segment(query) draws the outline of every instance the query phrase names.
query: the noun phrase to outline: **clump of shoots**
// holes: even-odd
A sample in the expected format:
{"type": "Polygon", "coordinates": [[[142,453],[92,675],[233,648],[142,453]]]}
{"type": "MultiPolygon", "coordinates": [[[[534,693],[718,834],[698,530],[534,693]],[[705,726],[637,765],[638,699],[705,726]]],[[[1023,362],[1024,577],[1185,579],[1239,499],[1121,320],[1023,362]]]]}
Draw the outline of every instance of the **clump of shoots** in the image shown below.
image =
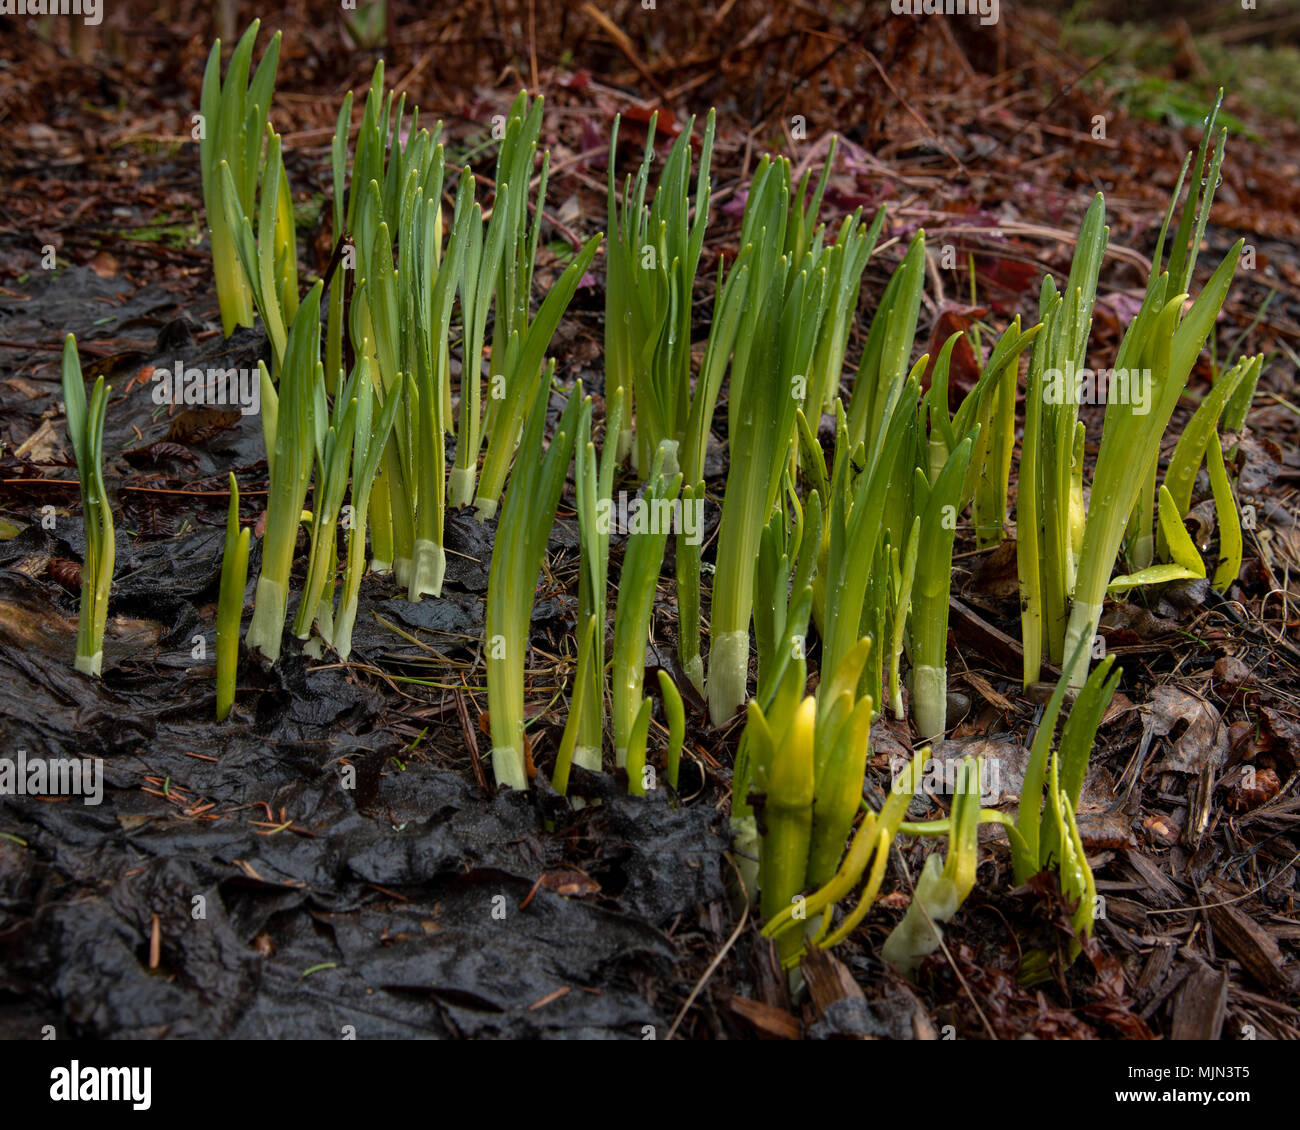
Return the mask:
{"type": "MultiPolygon", "coordinates": [[[[630,453],[643,475],[653,454],[665,440],[670,444],[666,469],[683,471],[683,511],[704,498],[703,466],[709,426],[737,331],[745,287],[747,253],[742,253],[725,282],[720,264],[714,311],[704,363],[692,389],[690,357],[693,289],[709,211],[711,158],[716,118],[711,110],[704,127],[692,212],[689,183],[694,117],[676,139],[665,162],[650,206],[645,203],[652,163],[657,115],[651,118],[643,160],[635,177],[627,178],[621,197],[617,189],[616,160],[619,121],[615,119],[609,158],[605,341],[606,387],[622,389],[627,399],[619,454],[630,453]],[[634,392],[637,411],[636,429],[632,429],[631,406],[634,392]]],[[[679,624],[678,650],[683,670],[697,691],[704,692],[700,623],[701,548],[698,533],[679,529],[675,538],[679,624]]]]}
{"type": "MultiPolygon", "coordinates": [[[[494,206],[485,230],[480,206],[475,204],[471,218],[460,286],[464,328],[464,341],[456,457],[449,479],[448,500],[452,507],[468,506],[474,502],[479,458],[483,443],[482,359],[489,315],[500,275],[507,244],[508,229],[513,217],[510,183],[503,181],[496,185],[494,206]]],[[[504,376],[491,382],[490,393],[504,392],[504,376]]]]}
{"type": "Polygon", "coordinates": [[[261,153],[275,81],[281,36],[277,30],[249,84],[250,59],[261,22],[255,19],[236,45],[222,83],[220,66],[221,40],[214,41],[204,73],[200,106],[202,125],[200,156],[205,213],[208,223],[218,297],[224,332],[228,337],[237,326],[253,326],[252,273],[246,275],[236,248],[237,228],[229,218],[251,214],[259,180],[261,153]],[[228,212],[227,193],[233,193],[232,210],[228,212]],[[221,165],[229,168],[229,182],[222,174],[221,165]]]}
{"type": "MultiPolygon", "coordinates": [[[[337,524],[348,482],[356,429],[358,368],[340,395],[336,397],[327,427],[316,426],[313,437],[316,474],[307,573],[293,628],[297,638],[304,640],[309,637],[313,623],[317,623],[323,639],[331,638],[337,550],[337,524]]],[[[328,415],[323,382],[315,387],[314,418],[324,423],[328,415]]]]}
{"type": "Polygon", "coordinates": [[[1153,374],[1153,404],[1146,416],[1135,413],[1133,404],[1112,399],[1108,404],[1079,560],[1063,653],[1074,657],[1068,670],[1070,685],[1078,689],[1085,681],[1105,595],[1124,534],[1126,522],[1158,460],[1160,442],[1194,364],[1223,305],[1242,247],[1239,239],[1184,315],[1185,290],[1171,293],[1168,273],[1154,279],[1144,306],[1130,326],[1121,345],[1117,369],[1150,368],[1153,374]]]}
{"type": "MultiPolygon", "coordinates": [[[[1075,701],[1062,730],[1059,746],[1053,748],[1058,718],[1070,685],[1063,675],[1048,702],[1031,748],[1015,824],[1005,825],[1011,845],[1014,879],[1021,886],[1041,870],[1057,869],[1065,896],[1074,907],[1072,918],[1077,934],[1090,936],[1096,912],[1096,889],[1074,818],[1097,729],[1122,675],[1113,655],[1107,657],[1092,671],[1075,701]]],[[[1038,960],[1027,960],[1024,973],[1033,980],[1039,977],[1038,960]]],[[[1070,946],[1070,961],[1081,951],[1077,941],[1070,946]]]]}
{"type": "MultiPolygon", "coordinates": [[[[709,431],[722,381],[740,328],[743,305],[749,294],[749,265],[753,258],[753,243],[745,245],[725,277],[720,263],[713,315],[707,345],[691,403],[686,435],[678,450],[678,461],[683,473],[683,514],[702,513],[705,496],[704,467],[709,431]]],[[[679,627],[678,651],[682,669],[698,693],[705,691],[704,667],[701,652],[701,616],[702,528],[693,531],[683,528],[677,532],[675,553],[679,627]]]]}
{"type": "MultiPolygon", "coordinates": [[[[1218,424],[1236,391],[1257,381],[1264,355],[1251,358],[1244,357],[1230,370],[1221,374],[1183,431],[1173,453],[1158,494],[1157,553],[1164,563],[1149,564],[1136,572],[1111,581],[1107,594],[1123,593],[1139,585],[1207,576],[1204,562],[1182,523],[1190,507],[1193,485],[1202,462],[1208,470],[1220,533],[1220,561],[1212,585],[1221,592],[1236,579],[1241,566],[1242,546],[1240,519],[1224,462],[1218,424]]],[[[1149,549],[1150,535],[1140,535],[1137,521],[1129,522],[1130,545],[1141,543],[1149,549]]],[[[1140,504],[1132,513],[1135,520],[1143,513],[1140,504]]]]}
{"type": "MultiPolygon", "coordinates": [[[[534,367],[519,365],[519,352],[529,331],[533,276],[548,183],[549,151],[543,154],[530,226],[529,205],[544,108],[543,98],[531,99],[522,89],[506,114],[494,177],[499,191],[493,206],[493,217],[499,224],[500,251],[494,276],[480,266],[477,302],[486,303],[490,290],[495,292],[495,315],[489,365],[489,399],[480,425],[471,435],[461,434],[465,451],[456,464],[465,471],[457,478],[455,505],[463,505],[470,489],[480,517],[494,517],[510,460],[519,441],[540,373],[544,344],[534,367]],[[483,435],[489,439],[482,475],[491,477],[487,487],[474,484],[472,472],[478,457],[483,435]]],[[[461,386],[478,378],[478,356],[468,359],[461,386]]],[[[545,337],[548,345],[554,325],[545,337]]]]}
{"type": "Polygon", "coordinates": [[[217,170],[222,186],[221,200],[236,252],[271,343],[276,375],[283,363],[286,341],[286,326],[292,322],[298,307],[295,233],[291,198],[283,163],[280,138],[268,123],[266,130],[268,145],[266,170],[261,182],[256,240],[251,221],[242,207],[233,172],[224,159],[217,170]]]}
{"type": "Polygon", "coordinates": [[[792,966],[808,945],[829,948],[841,942],[854,931],[874,904],[879,894],[892,845],[903,823],[909,805],[923,777],[923,768],[931,753],[928,745],[917,752],[910,763],[895,779],[881,812],[865,811],[838,868],[832,878],[811,894],[793,899],[768,919],[762,930],[763,936],[775,938],[784,965],[792,966]],[[832,931],[833,915],[838,902],[847,897],[862,883],[857,904],[832,931]]]}
{"type": "MultiPolygon", "coordinates": [[[[575,450],[575,490],[577,502],[580,549],[578,605],[578,625],[592,625],[580,634],[577,655],[577,670],[562,750],[569,749],[572,762],[589,771],[601,769],[606,687],[605,638],[611,499],[624,397],[623,390],[616,388],[606,398],[605,442],[598,462],[591,434],[591,417],[585,413],[581,416],[575,450]]],[[[562,792],[567,788],[568,768],[566,763],[562,779],[558,762],[555,787],[562,792]]]]}
{"type": "MultiPolygon", "coordinates": [[[[545,298],[535,317],[531,315],[532,282],[546,193],[550,153],[543,155],[531,227],[528,221],[529,189],[542,121],[543,99],[530,100],[522,90],[507,116],[497,167],[496,182],[510,187],[495,206],[504,210],[500,264],[496,287],[496,309],[491,350],[488,404],[480,434],[487,436],[487,446],[475,494],[475,506],[481,520],[495,515],[510,463],[523,430],[527,413],[542,379],[544,358],[561,318],[596,253],[602,237],[594,235],[580,249],[545,298]]],[[[468,472],[479,453],[473,436],[461,438],[466,450],[457,465],[468,472]]],[[[464,380],[476,381],[478,358],[467,359],[464,380]]],[[[466,474],[458,475],[456,503],[465,497],[469,483],[466,474]]],[[[479,302],[488,280],[480,268],[479,302]]]]}
{"type": "MultiPolygon", "coordinates": [[[[267,443],[270,484],[261,569],[256,589],[254,611],[246,636],[247,646],[260,650],[272,663],[278,659],[281,648],[293,555],[314,457],[317,428],[327,425],[322,411],[324,374],[320,359],[320,304],[323,284],[317,282],[302,305],[289,331],[279,389],[270,413],[264,412],[263,422],[267,443]]],[[[259,362],[264,394],[271,384],[264,366],[259,362]]]]}
{"type": "MultiPolygon", "coordinates": [[[[738,811],[763,830],[759,842],[761,909],[784,963],[791,966],[803,949],[804,932],[791,926],[796,921],[808,926],[808,936],[818,943],[826,937],[829,915],[817,926],[806,913],[805,888],[823,889],[845,879],[844,866],[866,866],[861,855],[843,863],[845,845],[860,810],[866,762],[870,754],[871,696],[858,693],[873,643],[865,636],[854,645],[835,671],[823,679],[815,696],[803,696],[806,668],[801,650],[783,665],[777,683],[769,689],[765,703],[751,700],[733,782],[733,822],[738,811]]],[[[879,817],[889,837],[882,850],[886,853],[908,804],[891,799],[879,817]]],[[[816,909],[827,909],[850,888],[844,887],[828,901],[820,901],[816,909]]],[[[874,843],[876,814],[869,812],[867,838],[874,843]]],[[[749,828],[739,823],[737,830],[743,840],[749,828]]],[[[810,602],[806,586],[801,604],[810,602]]]]}
{"type": "Polygon", "coordinates": [[[218,722],[228,717],[235,698],[240,634],[250,546],[250,530],[241,526],[239,516],[239,488],[233,472],[229,475],[230,492],[218,603],[216,641],[216,710],[218,722]]]}
{"type": "Polygon", "coordinates": [[[803,394],[826,304],[826,267],[820,263],[820,242],[797,261],[784,248],[790,209],[790,168],[783,158],[771,163],[766,156],[757,171],[746,209],[741,241],[754,247],[747,283],[749,292],[736,341],[728,405],[730,460],[719,535],[711,623],[712,638],[708,686],[710,716],[715,726],[727,721],[745,700],[749,661],[749,630],[753,601],[754,567],[763,531],[775,505],[794,432],[795,414],[803,394]]]}
{"type": "MultiPolygon", "coordinates": [[[[1193,367],[1223,305],[1243,244],[1232,247],[1194,302],[1187,306],[1192,276],[1222,162],[1227,131],[1220,131],[1205,177],[1201,178],[1217,115],[1218,103],[1208,117],[1194,164],[1188,155],[1160,231],[1143,304],[1124,334],[1110,379],[1101,441],[1086,509],[1083,476],[1083,422],[1078,420],[1077,378],[1082,371],[1096,278],[1106,239],[1103,202],[1098,195],[1085,218],[1065,295],[1058,294],[1050,279],[1045,281],[1040,302],[1041,331],[1031,353],[1017,515],[1026,685],[1038,679],[1044,646],[1054,663],[1069,658],[1068,683],[1076,691],[1084,685],[1107,590],[1127,531],[1130,560],[1142,569],[1153,557],[1152,515],[1157,498],[1156,479],[1161,442],[1193,367]],[[1190,167],[1193,173],[1189,197],[1173,240],[1168,269],[1162,270],[1166,237],[1190,167]]],[[[1168,571],[1120,579],[1128,586],[1171,578],[1168,571]]],[[[1172,497],[1160,529],[1171,532],[1178,505],[1172,497]]]]}
{"type": "MultiPolygon", "coordinates": [[[[1037,334],[1038,326],[1022,334],[1018,317],[998,341],[982,374],[951,418],[948,409],[948,387],[952,352],[961,335],[952,334],[939,352],[921,414],[928,427],[919,427],[908,517],[898,506],[886,506],[886,524],[890,532],[888,560],[880,562],[880,573],[894,572],[894,548],[911,520],[903,566],[895,583],[886,585],[885,598],[873,601],[875,637],[884,637],[884,616],[881,610],[892,590],[895,642],[892,655],[891,696],[898,712],[899,619],[908,618],[912,679],[912,709],[922,739],[941,737],[947,724],[947,628],[952,579],[952,557],[959,517],[979,492],[989,451],[988,436],[994,402],[1004,392],[1009,375],[1013,394],[1019,355],[1037,334]]],[[[872,693],[879,691],[879,682],[873,670],[872,693]]],[[[899,502],[908,495],[899,490],[896,494],[899,502]]]]}
{"type": "Polygon", "coordinates": [[[424,201],[422,224],[417,203],[415,217],[417,244],[411,251],[412,299],[415,308],[414,333],[417,343],[412,364],[414,403],[418,408],[414,465],[416,492],[413,526],[415,535],[408,596],[415,601],[425,594],[440,595],[445,571],[444,531],[445,509],[445,478],[444,433],[450,422],[444,411],[444,401],[449,397],[448,340],[452,305],[460,279],[474,208],[474,179],[466,168],[461,174],[448,249],[441,263],[436,263],[441,232],[440,203],[434,195],[424,201]]]}
{"type": "Polygon", "coordinates": [[[941,860],[938,852],[931,853],[926,860],[904,917],[889,935],[881,952],[882,957],[896,966],[911,979],[921,962],[938,948],[942,939],[941,925],[951,920],[974,888],[978,858],[978,829],[980,822],[980,772],[978,759],[965,757],[960,768],[957,786],[947,824],[948,850],[946,860],[941,860]]]}
{"type": "MultiPolygon", "coordinates": [[[[440,578],[444,466],[442,451],[443,433],[451,418],[447,335],[439,329],[458,281],[455,272],[443,275],[441,194],[445,175],[440,123],[431,131],[419,127],[418,109],[406,121],[405,98],[384,90],[382,65],[376,65],[357,142],[346,216],[358,276],[348,318],[354,350],[367,346],[384,400],[391,398],[399,376],[404,374],[403,403],[383,458],[372,505],[375,571],[392,573],[413,600],[440,578]],[[417,555],[417,523],[423,528],[418,576],[413,578],[417,555]],[[432,480],[427,491],[420,489],[427,478],[432,480]]],[[[332,287],[331,322],[326,335],[332,365],[335,330],[332,287]]],[[[448,255],[453,255],[463,232],[453,235],[448,255]]],[[[336,165],[336,193],[341,181],[341,162],[336,165]]],[[[461,184],[472,204],[472,185],[461,184]]],[[[467,222],[464,191],[460,219],[467,222]]]]}
{"type": "Polygon", "coordinates": [[[66,418],[79,476],[86,546],[83,567],[75,666],[78,671],[97,677],[102,675],[103,644],[111,585],[115,562],[115,534],[111,507],[103,477],[103,435],[108,397],[112,392],[102,376],[97,377],[88,406],[75,337],[70,333],[65,339],[62,361],[62,387],[66,418]]]}
{"type": "Polygon", "coordinates": [[[524,668],[536,583],[574,447],[579,413],[590,414],[590,400],[583,402],[580,387],[571,394],[548,449],[543,456],[542,443],[553,365],[533,400],[496,535],[490,568],[486,610],[486,653],[493,770],[498,785],[522,789],[529,786],[525,754],[527,740],[524,730],[524,668]]]}
{"type": "Polygon", "coordinates": [[[601,236],[596,234],[586,242],[546,296],[535,318],[527,321],[523,330],[514,332],[502,348],[503,359],[498,370],[498,348],[494,342],[492,357],[494,391],[499,374],[505,378],[500,384],[501,396],[490,398],[485,427],[487,449],[478,483],[475,504],[480,519],[494,516],[518,437],[521,433],[528,406],[543,383],[543,361],[560,320],[599,247],[601,236]]]}
{"type": "Polygon", "coordinates": [[[947,673],[946,660],[949,604],[952,578],[952,558],[961,492],[979,430],[979,426],[956,446],[931,485],[920,468],[915,472],[913,487],[914,504],[920,523],[919,536],[927,551],[917,561],[911,594],[912,688],[912,711],[921,739],[941,737],[946,728],[947,694],[947,673]]]}
{"type": "Polygon", "coordinates": [[[690,355],[692,294],[707,221],[710,190],[709,171],[716,119],[711,111],[705,124],[696,183],[693,217],[689,189],[692,138],[695,121],[692,117],[671,147],[650,206],[645,203],[654,151],[657,115],[651,115],[643,160],[635,180],[629,176],[620,201],[615,173],[619,120],[616,116],[611,138],[608,187],[609,231],[605,330],[608,386],[625,389],[630,427],[633,403],[636,411],[636,464],[644,474],[663,442],[671,443],[668,472],[678,469],[677,448],[685,439],[691,411],[690,355]]]}
{"type": "Polygon", "coordinates": [[[373,487],[380,462],[392,431],[397,412],[402,403],[404,377],[399,375],[390,394],[376,415],[374,403],[375,393],[367,350],[363,348],[358,357],[355,390],[354,436],[352,461],[351,514],[347,529],[347,558],[338,614],[334,619],[332,644],[342,659],[350,656],[361,582],[366,569],[366,536],[373,487]]]}
{"type": "Polygon", "coordinates": [[[668,454],[668,441],[663,441],[655,454],[643,496],[630,521],[631,532],[627,542],[620,579],[615,618],[612,685],[613,725],[616,764],[620,767],[628,766],[628,751],[641,708],[647,701],[642,694],[646,647],[658,578],[669,531],[670,517],[681,488],[681,473],[667,476],[664,469],[668,454]]]}
{"type": "Polygon", "coordinates": [[[1074,384],[1075,374],[1083,370],[1099,272],[1108,237],[1103,197],[1096,194],[1082,224],[1067,285],[1062,295],[1049,276],[1043,282],[1038,310],[1042,328],[1034,344],[1026,394],[1026,420],[1021,462],[1017,520],[1022,599],[1022,628],[1025,644],[1026,682],[1036,681],[1043,641],[1053,664],[1062,661],[1070,594],[1074,588],[1083,524],[1082,498],[1083,430],[1074,384]]]}

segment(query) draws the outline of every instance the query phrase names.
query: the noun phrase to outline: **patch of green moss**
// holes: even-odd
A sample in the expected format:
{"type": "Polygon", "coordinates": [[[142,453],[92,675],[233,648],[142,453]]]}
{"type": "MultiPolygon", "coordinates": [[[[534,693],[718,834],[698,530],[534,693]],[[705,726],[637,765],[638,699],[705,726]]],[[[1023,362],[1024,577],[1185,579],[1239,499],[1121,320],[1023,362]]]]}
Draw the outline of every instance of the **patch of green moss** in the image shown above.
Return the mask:
{"type": "MultiPolygon", "coordinates": [[[[1268,115],[1295,120],[1300,117],[1300,50],[1288,44],[1270,45],[1220,42],[1212,33],[1192,39],[1208,74],[1194,81],[1168,76],[1182,58],[1183,48],[1165,26],[1068,20],[1062,25],[1062,45],[1076,55],[1107,60],[1093,73],[1132,115],[1166,123],[1177,128],[1199,126],[1208,111],[1219,87],[1268,115]]],[[[1233,133],[1263,144],[1267,143],[1238,117],[1221,110],[1220,119],[1233,133]]]]}

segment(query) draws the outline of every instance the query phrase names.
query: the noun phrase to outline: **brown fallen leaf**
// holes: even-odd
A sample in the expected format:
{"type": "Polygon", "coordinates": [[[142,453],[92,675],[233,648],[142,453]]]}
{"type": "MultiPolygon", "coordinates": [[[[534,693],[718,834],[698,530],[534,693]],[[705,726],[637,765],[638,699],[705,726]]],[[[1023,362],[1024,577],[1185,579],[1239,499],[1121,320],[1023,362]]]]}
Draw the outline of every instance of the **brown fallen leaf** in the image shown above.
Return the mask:
{"type": "Polygon", "coordinates": [[[1217,709],[1210,703],[1171,684],[1165,684],[1154,689],[1148,701],[1138,708],[1144,729],[1143,742],[1148,742],[1151,737],[1173,737],[1162,760],[1157,766],[1158,771],[1197,774],[1208,765],[1218,770],[1225,763],[1228,749],[1228,732],[1217,709]]]}
{"type": "Polygon", "coordinates": [[[1177,842],[1181,834],[1181,825],[1175,823],[1168,817],[1158,814],[1154,814],[1143,820],[1142,828],[1144,833],[1152,843],[1165,846],[1169,846],[1177,842]]]}
{"type": "Polygon", "coordinates": [[[1275,709],[1265,707],[1261,711],[1260,735],[1271,757],[1288,776],[1296,772],[1300,765],[1300,726],[1275,709]]]}
{"type": "Polygon", "coordinates": [[[1267,768],[1257,772],[1251,766],[1243,766],[1234,774],[1231,783],[1226,786],[1224,804],[1231,811],[1240,813],[1250,811],[1267,803],[1281,791],[1281,780],[1273,770],[1267,768]]]}
{"type": "Polygon", "coordinates": [[[47,568],[49,577],[67,591],[76,594],[80,592],[82,579],[82,566],[74,561],[57,557],[49,557],[47,568]]]}
{"type": "Polygon", "coordinates": [[[241,416],[239,409],[201,407],[185,409],[172,419],[164,439],[168,443],[196,446],[206,440],[238,426],[241,416]]]}
{"type": "Polygon", "coordinates": [[[760,1038],[796,1040],[801,1037],[801,1027],[798,1020],[785,1010],[740,996],[732,996],[728,1002],[729,1010],[749,1023],[757,1032],[760,1038]]]}
{"type": "Polygon", "coordinates": [[[998,600],[1015,598],[1020,595],[1016,541],[1008,537],[982,560],[976,572],[974,586],[981,593],[998,600]]]}
{"type": "Polygon", "coordinates": [[[111,278],[116,276],[120,265],[118,259],[107,251],[100,251],[90,262],[91,269],[102,278],[111,278]]]}
{"type": "Polygon", "coordinates": [[[1225,684],[1230,687],[1238,687],[1245,683],[1251,676],[1250,667],[1239,658],[1232,656],[1225,655],[1216,660],[1213,670],[1215,680],[1225,684]]]}
{"type": "Polygon", "coordinates": [[[1077,822],[1081,840],[1086,853],[1098,853],[1105,850],[1127,850],[1136,848],[1137,843],[1131,828],[1129,818],[1123,813],[1079,814],[1077,822]]]}
{"type": "Polygon", "coordinates": [[[947,340],[955,333],[963,333],[952,349],[949,368],[948,387],[949,412],[956,411],[965,395],[977,384],[982,370],[973,350],[970,339],[965,333],[977,320],[988,315],[988,307],[974,307],[946,302],[941,304],[932,330],[928,352],[931,359],[923,378],[922,387],[928,389],[940,352],[947,340]]]}
{"type": "Polygon", "coordinates": [[[37,430],[30,435],[16,449],[14,453],[16,457],[28,459],[33,463],[46,464],[58,461],[62,455],[62,445],[59,435],[50,419],[45,419],[37,430]]]}
{"type": "Polygon", "coordinates": [[[544,873],[541,878],[541,885],[562,896],[579,898],[600,892],[602,888],[599,882],[576,868],[557,871],[544,873]]]}
{"type": "Polygon", "coordinates": [[[41,399],[48,395],[48,388],[28,379],[17,376],[10,376],[4,382],[4,386],[22,395],[28,400],[34,400],[41,399]]]}

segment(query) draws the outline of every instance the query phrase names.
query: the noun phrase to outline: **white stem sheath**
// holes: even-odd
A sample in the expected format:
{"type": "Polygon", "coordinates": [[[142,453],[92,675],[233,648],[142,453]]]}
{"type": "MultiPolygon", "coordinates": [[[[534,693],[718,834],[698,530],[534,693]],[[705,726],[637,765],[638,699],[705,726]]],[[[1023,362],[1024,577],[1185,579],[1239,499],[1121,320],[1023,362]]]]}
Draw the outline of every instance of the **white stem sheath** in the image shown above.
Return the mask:
{"type": "Polygon", "coordinates": [[[498,785],[525,790],[529,787],[521,751],[513,747],[493,747],[490,754],[495,778],[498,785]]]}
{"type": "Polygon", "coordinates": [[[955,884],[942,875],[939,853],[931,853],[916,886],[915,894],[903,919],[890,934],[881,952],[882,957],[896,966],[910,979],[926,956],[938,949],[942,934],[939,924],[949,922],[961,904],[955,884]]]}
{"type": "Polygon", "coordinates": [[[573,754],[573,764],[586,770],[594,772],[600,772],[602,768],[602,762],[601,751],[599,747],[592,746],[576,745],[573,754]]]}
{"type": "Polygon", "coordinates": [[[428,539],[417,539],[415,543],[408,596],[411,601],[419,601],[424,594],[440,597],[446,566],[446,559],[443,547],[428,539]]]}
{"type": "Polygon", "coordinates": [[[341,608],[334,625],[331,642],[341,659],[345,660],[349,657],[352,646],[352,637],[356,614],[356,606],[354,602],[348,602],[341,608]]]}
{"type": "Polygon", "coordinates": [[[476,483],[476,468],[469,468],[453,467],[449,473],[448,486],[448,505],[452,507],[461,507],[470,505],[474,500],[474,494],[476,483]]]}
{"type": "Polygon", "coordinates": [[[102,649],[90,656],[78,654],[75,659],[75,668],[79,672],[100,678],[102,672],[102,649]]]}
{"type": "Polygon", "coordinates": [[[285,586],[263,575],[259,579],[256,587],[254,612],[245,638],[248,646],[259,650],[274,664],[280,654],[285,621],[285,613],[287,601],[287,590],[285,586]]]}
{"type": "Polygon", "coordinates": [[[946,667],[919,665],[913,669],[911,707],[918,733],[923,740],[941,736],[946,728],[946,690],[947,676],[946,667]]]}
{"type": "Polygon", "coordinates": [[[619,433],[616,452],[616,459],[620,462],[630,460],[635,464],[635,430],[631,428],[623,428],[619,433]]]}
{"type": "Polygon", "coordinates": [[[1132,554],[1132,563],[1135,569],[1143,569],[1150,565],[1154,558],[1154,538],[1152,534],[1146,533],[1134,538],[1132,554]]]}
{"type": "Polygon", "coordinates": [[[712,639],[709,672],[709,699],[710,717],[713,725],[719,726],[728,721],[745,701],[747,687],[749,652],[749,632],[745,630],[719,633],[712,639]]]}
{"type": "Polygon", "coordinates": [[[322,596],[317,605],[316,620],[316,625],[322,639],[328,641],[332,639],[333,633],[333,604],[332,593],[327,596],[322,596]]]}
{"type": "Polygon", "coordinates": [[[680,469],[678,456],[679,446],[679,440],[662,440],[660,446],[664,453],[663,474],[670,479],[678,473],[680,469]]]}

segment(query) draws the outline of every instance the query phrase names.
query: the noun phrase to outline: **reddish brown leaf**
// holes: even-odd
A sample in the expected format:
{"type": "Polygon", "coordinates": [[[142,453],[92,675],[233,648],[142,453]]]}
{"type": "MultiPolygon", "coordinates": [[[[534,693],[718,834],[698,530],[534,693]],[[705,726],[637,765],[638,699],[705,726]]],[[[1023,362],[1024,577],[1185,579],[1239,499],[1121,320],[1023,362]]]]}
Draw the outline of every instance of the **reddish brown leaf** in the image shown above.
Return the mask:
{"type": "Polygon", "coordinates": [[[934,367],[944,344],[953,333],[964,333],[953,347],[949,368],[948,405],[950,413],[956,411],[962,400],[979,379],[981,367],[975,356],[969,337],[964,334],[979,319],[988,314],[987,307],[973,307],[945,302],[940,308],[932,330],[928,350],[930,361],[923,379],[923,388],[929,387],[934,367]]]}

